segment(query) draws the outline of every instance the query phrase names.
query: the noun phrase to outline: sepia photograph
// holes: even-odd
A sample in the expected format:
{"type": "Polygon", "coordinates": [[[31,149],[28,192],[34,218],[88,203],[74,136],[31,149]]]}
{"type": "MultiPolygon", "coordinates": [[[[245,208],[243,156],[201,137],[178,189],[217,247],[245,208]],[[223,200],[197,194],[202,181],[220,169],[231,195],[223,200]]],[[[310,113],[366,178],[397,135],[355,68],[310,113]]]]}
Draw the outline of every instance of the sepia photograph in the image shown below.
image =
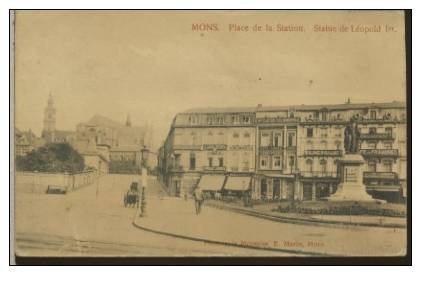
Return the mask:
{"type": "Polygon", "coordinates": [[[10,199],[13,254],[24,262],[25,258],[174,258],[247,258],[251,264],[260,258],[276,258],[284,260],[310,259],[395,258],[407,262],[411,252],[410,235],[411,179],[408,166],[411,160],[410,129],[410,92],[408,88],[408,11],[398,10],[10,10],[11,60],[11,180],[10,199]]]}

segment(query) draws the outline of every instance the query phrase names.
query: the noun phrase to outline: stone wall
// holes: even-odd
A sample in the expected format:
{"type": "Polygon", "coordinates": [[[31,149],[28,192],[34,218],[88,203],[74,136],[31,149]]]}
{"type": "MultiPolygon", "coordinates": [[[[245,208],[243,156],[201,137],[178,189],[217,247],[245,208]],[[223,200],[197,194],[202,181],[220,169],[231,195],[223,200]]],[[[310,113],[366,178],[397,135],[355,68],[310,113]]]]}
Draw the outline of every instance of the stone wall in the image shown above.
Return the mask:
{"type": "Polygon", "coordinates": [[[97,178],[97,171],[84,171],[86,172],[75,173],[77,174],[59,173],[51,173],[29,172],[15,172],[15,187],[16,191],[22,192],[33,193],[37,193],[41,194],[46,192],[48,185],[61,187],[66,188],[70,191],[75,190],[80,188],[91,184],[95,182],[97,178]]]}

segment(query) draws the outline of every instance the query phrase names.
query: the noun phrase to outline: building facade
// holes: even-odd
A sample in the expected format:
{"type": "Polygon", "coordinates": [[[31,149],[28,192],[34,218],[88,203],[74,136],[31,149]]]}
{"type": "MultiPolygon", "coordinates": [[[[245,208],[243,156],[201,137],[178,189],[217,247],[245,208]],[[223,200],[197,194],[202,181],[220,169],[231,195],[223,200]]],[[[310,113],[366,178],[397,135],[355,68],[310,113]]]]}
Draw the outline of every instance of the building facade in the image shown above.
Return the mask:
{"type": "Polygon", "coordinates": [[[396,102],[376,104],[353,104],[349,103],[336,105],[310,106],[264,107],[260,105],[255,108],[195,109],[178,114],[174,119],[167,137],[159,152],[158,165],[162,182],[166,184],[171,193],[177,196],[191,192],[198,186],[213,193],[231,194],[236,193],[249,193],[253,199],[274,200],[315,200],[327,197],[336,191],[339,180],[337,162],[344,154],[344,130],[351,118],[356,118],[358,122],[360,151],[365,160],[364,171],[364,181],[367,191],[375,197],[392,201],[399,201],[406,198],[406,125],[406,107],[404,103],[396,102]]]}

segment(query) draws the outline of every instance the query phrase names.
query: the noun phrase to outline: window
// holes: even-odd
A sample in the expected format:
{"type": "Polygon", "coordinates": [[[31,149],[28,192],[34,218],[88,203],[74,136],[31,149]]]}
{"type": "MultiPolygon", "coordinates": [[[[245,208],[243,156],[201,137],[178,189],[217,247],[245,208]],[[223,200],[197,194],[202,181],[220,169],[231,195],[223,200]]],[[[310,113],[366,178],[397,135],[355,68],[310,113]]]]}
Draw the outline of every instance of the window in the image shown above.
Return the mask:
{"type": "Polygon", "coordinates": [[[392,172],[392,162],[393,161],[387,160],[383,162],[383,168],[385,172],[392,172]]]}
{"type": "Polygon", "coordinates": [[[376,134],[377,133],[377,129],[375,127],[371,127],[370,129],[369,127],[369,134],[376,134]]]}
{"type": "Polygon", "coordinates": [[[293,133],[288,133],[288,144],[289,148],[291,146],[295,146],[295,140],[294,142],[295,134],[293,133]]]}
{"type": "Polygon", "coordinates": [[[280,147],[282,144],[282,134],[278,133],[274,135],[274,146],[276,147],[280,147]]]}
{"type": "Polygon", "coordinates": [[[213,119],[212,116],[208,116],[207,119],[207,124],[211,125],[213,123],[213,119]]]}
{"type": "Polygon", "coordinates": [[[336,131],[335,137],[339,137],[338,138],[342,137],[342,134],[343,132],[341,128],[337,128],[336,131]]]}
{"type": "Polygon", "coordinates": [[[261,168],[267,168],[268,164],[267,158],[265,157],[263,158],[261,158],[260,164],[261,168]]]}
{"type": "Polygon", "coordinates": [[[174,154],[174,165],[177,169],[178,168],[180,167],[181,155],[182,154],[174,154]]]}
{"type": "Polygon", "coordinates": [[[327,112],[323,112],[321,113],[322,115],[322,120],[325,121],[327,120],[327,112]]]}
{"type": "Polygon", "coordinates": [[[214,142],[213,133],[211,132],[209,132],[208,135],[207,143],[209,144],[213,144],[214,142]]]}
{"type": "Polygon", "coordinates": [[[275,155],[273,164],[274,168],[280,168],[281,166],[281,160],[280,156],[276,156],[275,155]]]}
{"type": "Polygon", "coordinates": [[[231,167],[232,171],[238,171],[239,157],[237,152],[233,152],[231,159],[229,162],[231,163],[231,167]]]}
{"type": "Polygon", "coordinates": [[[328,134],[328,129],[326,128],[322,128],[320,131],[320,136],[323,138],[327,138],[328,134]]]}
{"type": "Polygon", "coordinates": [[[370,142],[367,144],[369,149],[376,149],[376,142],[370,142]]]}
{"type": "Polygon", "coordinates": [[[192,145],[199,145],[199,139],[197,134],[193,132],[192,134],[191,132],[192,140],[192,145]]]}
{"type": "Polygon", "coordinates": [[[244,140],[243,144],[248,145],[250,144],[250,135],[247,131],[243,136],[244,140]]]}
{"type": "Polygon", "coordinates": [[[376,172],[376,161],[372,160],[368,162],[368,171],[371,172],[376,172]]]}
{"type": "Polygon", "coordinates": [[[327,171],[327,161],[323,159],[323,160],[320,161],[321,172],[324,173],[328,172],[327,171]]]}
{"type": "Polygon", "coordinates": [[[370,112],[370,119],[375,120],[376,118],[376,112],[377,111],[373,110],[371,111],[370,112]]]}
{"type": "Polygon", "coordinates": [[[269,146],[270,144],[270,135],[267,133],[262,133],[261,136],[261,146],[269,146]]]}
{"type": "Polygon", "coordinates": [[[211,167],[213,166],[213,159],[214,158],[210,157],[208,159],[208,166],[211,167]]]}
{"type": "Polygon", "coordinates": [[[224,144],[224,134],[223,132],[219,132],[218,135],[217,142],[215,143],[220,144],[224,144]]]}
{"type": "Polygon", "coordinates": [[[190,156],[190,170],[195,170],[196,166],[196,158],[194,153],[191,153],[190,156]]]}
{"type": "Polygon", "coordinates": [[[335,141],[335,145],[337,150],[340,150],[341,148],[341,142],[339,141],[335,141]]]}
{"type": "Polygon", "coordinates": [[[239,134],[237,133],[233,133],[232,137],[233,135],[232,144],[235,145],[239,145],[239,134]]]}
{"type": "Polygon", "coordinates": [[[219,163],[219,167],[223,167],[224,163],[223,157],[219,157],[218,161],[219,163]]]}
{"type": "Polygon", "coordinates": [[[385,130],[386,133],[392,135],[393,130],[394,129],[390,127],[386,127],[385,130]]]}
{"type": "Polygon", "coordinates": [[[307,128],[307,137],[313,137],[313,128],[307,128]]]}
{"type": "Polygon", "coordinates": [[[294,156],[290,156],[289,159],[289,164],[291,172],[292,172],[293,168],[294,168],[295,162],[294,156]]]}
{"type": "Polygon", "coordinates": [[[392,142],[389,142],[387,141],[383,143],[385,149],[392,149],[392,142]]]}
{"type": "Polygon", "coordinates": [[[244,171],[248,171],[249,169],[249,162],[247,158],[245,158],[243,162],[243,169],[244,171]]]}
{"type": "Polygon", "coordinates": [[[311,159],[307,159],[309,160],[306,160],[306,171],[309,172],[313,172],[313,161],[311,159]]]}
{"type": "Polygon", "coordinates": [[[328,148],[328,144],[327,141],[323,140],[320,142],[320,145],[321,149],[327,149],[328,148]]]}

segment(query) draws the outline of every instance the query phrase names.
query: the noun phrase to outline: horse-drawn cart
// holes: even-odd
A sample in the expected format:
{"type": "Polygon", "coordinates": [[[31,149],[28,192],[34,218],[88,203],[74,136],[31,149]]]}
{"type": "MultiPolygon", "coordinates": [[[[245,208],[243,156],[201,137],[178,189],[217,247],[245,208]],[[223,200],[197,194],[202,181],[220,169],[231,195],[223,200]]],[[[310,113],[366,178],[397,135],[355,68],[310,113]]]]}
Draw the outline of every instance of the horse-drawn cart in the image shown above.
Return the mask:
{"type": "Polygon", "coordinates": [[[127,192],[124,197],[124,206],[127,207],[139,207],[140,197],[138,196],[140,196],[138,184],[137,182],[132,182],[130,188],[127,192]]]}

